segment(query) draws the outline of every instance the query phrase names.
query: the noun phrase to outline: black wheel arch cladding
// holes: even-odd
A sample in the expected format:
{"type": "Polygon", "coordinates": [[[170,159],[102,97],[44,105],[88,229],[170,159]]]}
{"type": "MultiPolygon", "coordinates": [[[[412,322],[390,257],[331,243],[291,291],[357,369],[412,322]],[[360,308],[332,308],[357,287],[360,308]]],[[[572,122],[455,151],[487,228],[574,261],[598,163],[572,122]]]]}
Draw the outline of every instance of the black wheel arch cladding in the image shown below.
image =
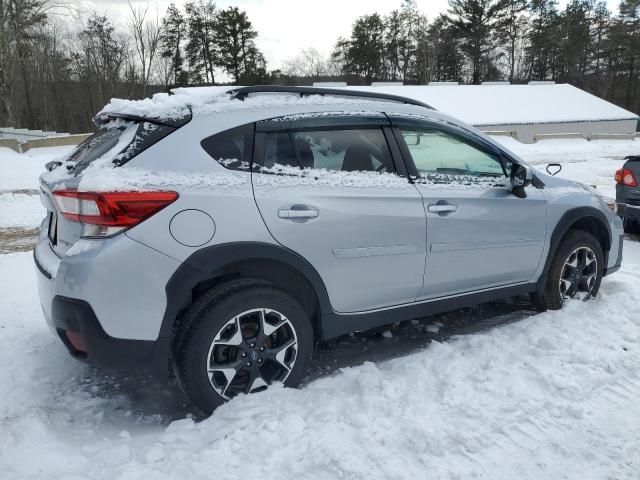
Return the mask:
{"type": "Polygon", "coordinates": [[[548,275],[553,259],[562,240],[570,229],[578,227],[592,233],[601,244],[604,257],[604,266],[605,272],[608,262],[608,258],[612,240],[612,235],[608,220],[604,214],[596,208],[586,206],[571,209],[564,213],[556,225],[551,236],[550,244],[543,271],[537,282],[537,291],[541,293],[544,292],[548,275]],[[590,231],[596,226],[597,231],[590,231]]]}
{"type": "Polygon", "coordinates": [[[180,314],[188,308],[193,302],[194,289],[199,285],[205,284],[215,278],[225,275],[227,266],[240,262],[269,260],[275,265],[284,265],[302,275],[312,288],[316,296],[320,315],[328,310],[332,310],[324,283],[315,268],[305,259],[293,251],[281,246],[259,242],[233,242],[207,247],[194,252],[174,273],[165,287],[167,298],[167,307],[162,322],[160,333],[160,337],[171,337],[174,333],[175,324],[180,314]]]}

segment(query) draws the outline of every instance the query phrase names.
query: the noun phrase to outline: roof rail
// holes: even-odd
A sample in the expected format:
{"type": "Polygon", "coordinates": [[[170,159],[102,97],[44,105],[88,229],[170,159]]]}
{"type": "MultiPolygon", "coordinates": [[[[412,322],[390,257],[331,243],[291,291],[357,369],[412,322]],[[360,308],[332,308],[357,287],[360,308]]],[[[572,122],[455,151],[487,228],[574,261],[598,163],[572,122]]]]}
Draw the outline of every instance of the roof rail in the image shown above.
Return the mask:
{"type": "Polygon", "coordinates": [[[271,93],[298,94],[302,97],[310,95],[327,95],[349,97],[354,97],[383,100],[402,103],[426,108],[436,110],[431,105],[409,98],[397,95],[376,92],[351,90],[331,88],[305,87],[295,86],[268,85],[266,86],[255,86],[241,87],[227,91],[227,93],[240,100],[246,99],[249,94],[256,93],[271,93]]]}

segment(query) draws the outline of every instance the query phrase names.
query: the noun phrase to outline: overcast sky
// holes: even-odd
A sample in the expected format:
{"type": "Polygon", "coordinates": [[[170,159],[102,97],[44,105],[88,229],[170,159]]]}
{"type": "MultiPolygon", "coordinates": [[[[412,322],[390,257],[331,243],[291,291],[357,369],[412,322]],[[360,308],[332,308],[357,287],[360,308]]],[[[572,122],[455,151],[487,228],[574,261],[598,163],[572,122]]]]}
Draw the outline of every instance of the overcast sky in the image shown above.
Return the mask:
{"type": "MultiPolygon", "coordinates": [[[[259,34],[257,43],[267,59],[269,69],[280,68],[283,60],[294,56],[303,48],[314,47],[326,54],[330,52],[338,37],[349,35],[353,21],[359,16],[375,12],[385,14],[401,6],[401,0],[324,0],[312,2],[308,0],[217,0],[217,7],[222,8],[233,5],[246,10],[251,21],[259,34]]],[[[128,10],[128,0],[78,0],[79,4],[106,14],[115,21],[126,19],[128,10]]],[[[448,6],[448,0],[416,0],[419,7],[431,20],[440,13],[445,12],[448,6]]],[[[136,6],[149,5],[151,11],[158,10],[161,17],[172,0],[132,0],[136,6]]],[[[609,8],[617,10],[618,0],[608,0],[609,8]]],[[[177,5],[183,5],[188,0],[174,0],[177,5]]],[[[564,6],[568,0],[560,0],[559,4],[564,6]]]]}

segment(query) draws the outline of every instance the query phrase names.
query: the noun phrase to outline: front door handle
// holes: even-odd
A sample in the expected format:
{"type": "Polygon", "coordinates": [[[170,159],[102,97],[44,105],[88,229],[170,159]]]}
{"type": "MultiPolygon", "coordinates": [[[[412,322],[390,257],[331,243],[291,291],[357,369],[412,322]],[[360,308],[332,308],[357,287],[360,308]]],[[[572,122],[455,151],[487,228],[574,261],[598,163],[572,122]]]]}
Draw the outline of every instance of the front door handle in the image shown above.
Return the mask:
{"type": "Polygon", "coordinates": [[[317,218],[319,216],[319,212],[317,209],[304,205],[294,205],[288,208],[283,208],[278,211],[278,217],[282,219],[289,219],[295,221],[305,221],[309,219],[317,218]]]}
{"type": "Polygon", "coordinates": [[[456,205],[448,204],[430,204],[427,208],[428,212],[433,213],[449,213],[454,212],[458,209],[456,205]]]}

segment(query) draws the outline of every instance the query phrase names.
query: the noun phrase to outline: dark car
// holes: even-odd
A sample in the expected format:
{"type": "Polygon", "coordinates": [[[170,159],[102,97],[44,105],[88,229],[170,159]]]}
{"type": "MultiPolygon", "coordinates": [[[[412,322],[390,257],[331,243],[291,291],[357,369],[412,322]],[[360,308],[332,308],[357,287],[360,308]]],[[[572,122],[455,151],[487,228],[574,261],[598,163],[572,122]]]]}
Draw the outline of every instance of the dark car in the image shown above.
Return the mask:
{"type": "Polygon", "coordinates": [[[617,211],[619,215],[623,220],[625,232],[632,233],[640,233],[640,187],[638,180],[640,177],[640,156],[630,156],[625,158],[626,161],[622,168],[617,171],[615,175],[616,185],[616,195],[617,211]]]}

